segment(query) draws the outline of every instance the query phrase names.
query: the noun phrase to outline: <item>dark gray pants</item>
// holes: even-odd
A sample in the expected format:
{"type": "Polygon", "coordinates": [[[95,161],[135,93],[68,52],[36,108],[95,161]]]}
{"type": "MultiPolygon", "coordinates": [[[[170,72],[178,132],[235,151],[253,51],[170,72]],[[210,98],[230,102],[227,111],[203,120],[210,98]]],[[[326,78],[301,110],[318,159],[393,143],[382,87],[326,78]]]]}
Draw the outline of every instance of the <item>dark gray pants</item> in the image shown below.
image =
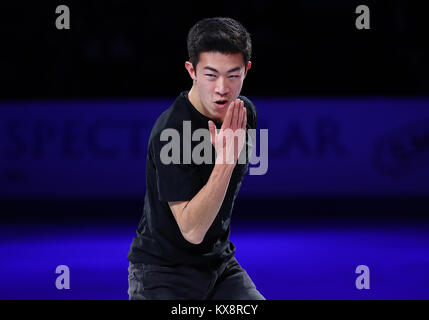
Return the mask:
{"type": "Polygon", "coordinates": [[[128,294],[130,300],[143,300],[147,299],[152,300],[158,299],[165,300],[266,300],[258,291],[247,273],[237,261],[234,256],[231,259],[217,267],[208,267],[204,268],[185,266],[172,267],[151,265],[139,263],[130,263],[129,268],[129,285],[128,294]]]}

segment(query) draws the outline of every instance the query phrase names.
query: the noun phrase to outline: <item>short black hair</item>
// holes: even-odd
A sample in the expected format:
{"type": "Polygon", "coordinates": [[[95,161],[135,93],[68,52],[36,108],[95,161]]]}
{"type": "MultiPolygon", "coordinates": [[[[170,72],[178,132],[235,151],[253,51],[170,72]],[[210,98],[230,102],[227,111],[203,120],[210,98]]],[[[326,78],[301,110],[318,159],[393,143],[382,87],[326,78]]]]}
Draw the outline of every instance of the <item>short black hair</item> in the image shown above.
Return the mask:
{"type": "Polygon", "coordinates": [[[187,38],[187,44],[189,59],[195,70],[201,54],[203,52],[218,52],[227,54],[242,53],[245,66],[246,67],[248,61],[250,61],[252,48],[250,34],[241,23],[231,18],[225,17],[216,17],[212,18],[206,18],[199,21],[190,29],[187,38]]]}

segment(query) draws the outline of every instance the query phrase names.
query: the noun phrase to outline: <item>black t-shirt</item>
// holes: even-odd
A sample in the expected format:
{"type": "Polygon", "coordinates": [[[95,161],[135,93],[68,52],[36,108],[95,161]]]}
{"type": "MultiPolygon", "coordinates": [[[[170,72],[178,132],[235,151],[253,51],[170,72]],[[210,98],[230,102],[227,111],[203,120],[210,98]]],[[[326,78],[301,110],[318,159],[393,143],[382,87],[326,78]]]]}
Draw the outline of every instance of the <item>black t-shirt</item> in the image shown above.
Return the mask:
{"type": "MultiPolygon", "coordinates": [[[[209,163],[195,164],[192,159],[190,164],[185,164],[181,155],[179,164],[172,163],[167,165],[162,162],[160,154],[162,147],[172,140],[161,141],[161,132],[168,128],[174,129],[180,133],[181,149],[183,148],[184,125],[183,121],[190,121],[191,133],[200,128],[208,129],[209,118],[200,113],[190,102],[188,98],[188,90],[180,94],[169,109],[163,112],[154,125],[149,138],[146,166],[146,190],[143,213],[138,226],[137,235],[133,240],[128,256],[128,260],[135,263],[142,263],[162,265],[198,265],[208,262],[222,262],[234,255],[235,247],[229,239],[231,217],[234,201],[240,188],[242,180],[248,169],[248,158],[245,164],[238,163],[234,168],[224,200],[216,217],[200,244],[192,244],[184,238],[168,205],[168,201],[190,201],[207,182],[214,166],[213,161],[209,163]]],[[[247,129],[256,129],[256,109],[252,102],[244,96],[239,96],[247,110],[247,129]]],[[[200,142],[191,140],[192,149],[200,142]]],[[[212,146],[212,155],[215,160],[215,152],[212,146]]],[[[222,125],[215,122],[218,130],[222,125]]],[[[246,143],[250,142],[246,138],[246,143]]]]}

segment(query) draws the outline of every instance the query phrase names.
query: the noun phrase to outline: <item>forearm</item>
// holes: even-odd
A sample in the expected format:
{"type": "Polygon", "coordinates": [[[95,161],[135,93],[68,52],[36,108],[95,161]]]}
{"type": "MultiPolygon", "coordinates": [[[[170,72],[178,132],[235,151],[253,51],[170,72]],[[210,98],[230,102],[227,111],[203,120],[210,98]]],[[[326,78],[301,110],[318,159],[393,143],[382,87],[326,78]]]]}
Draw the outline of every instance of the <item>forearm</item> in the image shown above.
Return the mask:
{"type": "Polygon", "coordinates": [[[188,203],[183,210],[182,219],[183,217],[183,224],[187,230],[186,235],[187,240],[193,243],[197,244],[202,242],[206,233],[212,224],[218,213],[223,202],[229,183],[234,167],[234,165],[222,164],[216,164],[206,184],[188,203]]]}

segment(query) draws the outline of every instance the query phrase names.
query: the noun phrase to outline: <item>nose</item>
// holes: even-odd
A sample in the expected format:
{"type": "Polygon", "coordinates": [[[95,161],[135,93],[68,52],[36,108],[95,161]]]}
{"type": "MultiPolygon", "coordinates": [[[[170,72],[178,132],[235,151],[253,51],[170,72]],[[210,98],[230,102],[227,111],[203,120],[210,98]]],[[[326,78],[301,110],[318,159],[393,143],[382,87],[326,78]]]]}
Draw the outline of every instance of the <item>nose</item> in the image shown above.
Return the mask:
{"type": "Polygon", "coordinates": [[[227,94],[228,92],[228,88],[223,77],[218,77],[217,81],[216,82],[216,86],[215,90],[217,95],[223,96],[227,94]]]}

